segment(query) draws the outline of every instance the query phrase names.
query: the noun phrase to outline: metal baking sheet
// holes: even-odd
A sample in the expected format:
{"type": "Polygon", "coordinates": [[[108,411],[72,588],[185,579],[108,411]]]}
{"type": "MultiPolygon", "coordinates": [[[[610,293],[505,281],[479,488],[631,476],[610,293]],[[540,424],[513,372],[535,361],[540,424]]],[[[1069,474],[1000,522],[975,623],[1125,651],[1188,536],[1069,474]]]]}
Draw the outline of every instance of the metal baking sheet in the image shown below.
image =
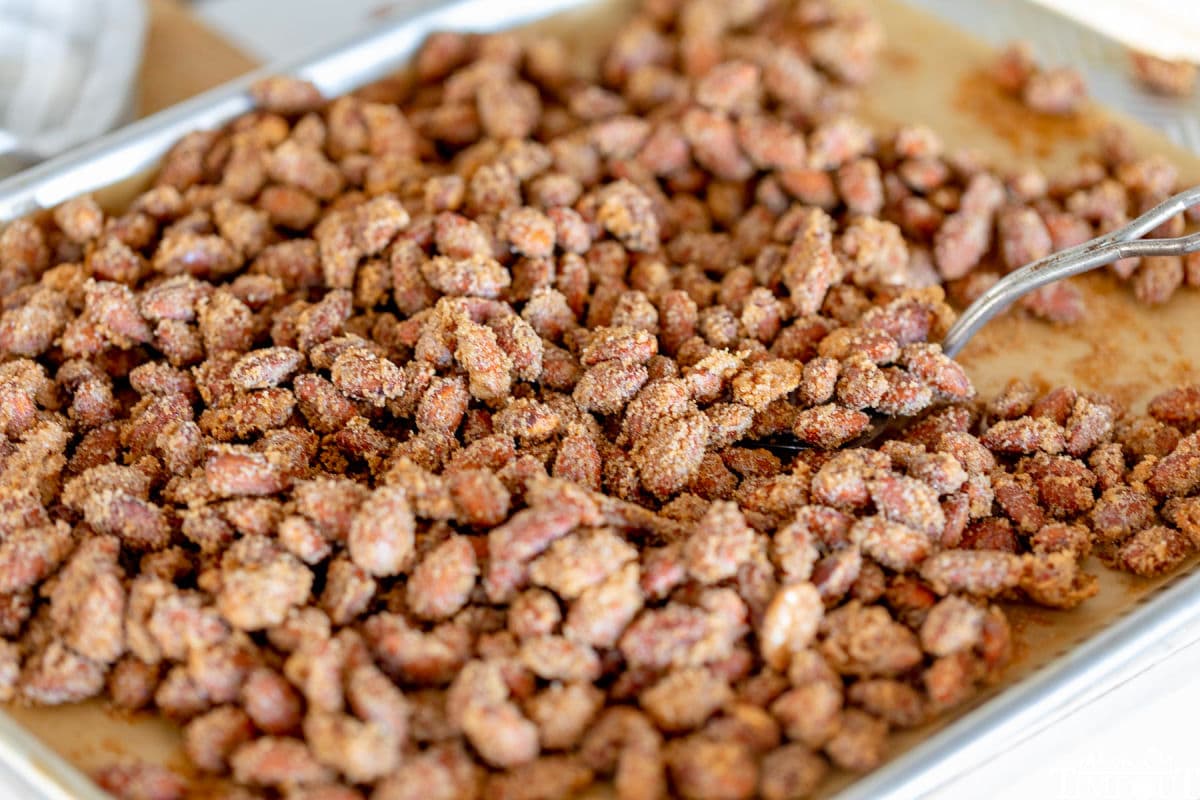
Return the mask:
{"type": "MultiPolygon", "coordinates": [[[[1097,565],[1102,587],[1098,597],[1067,613],[1019,607],[1011,609],[1022,654],[1003,682],[957,712],[927,727],[895,736],[891,761],[866,777],[836,775],[827,788],[845,798],[916,797],[945,783],[1052,721],[1088,697],[1169,654],[1179,644],[1172,636],[1200,618],[1200,574],[1190,568],[1172,579],[1144,580],[1110,573],[1097,565]]],[[[1072,165],[1112,114],[1095,107],[1075,119],[1038,118],[998,92],[982,75],[991,51],[959,30],[893,0],[875,0],[870,5],[887,29],[889,45],[864,99],[862,114],[885,128],[907,121],[928,123],[954,147],[967,147],[1006,167],[1035,163],[1053,171],[1072,165]]],[[[1087,324],[1060,328],[1013,315],[995,321],[961,356],[982,393],[994,393],[1012,376],[1110,391],[1136,407],[1162,387],[1200,378],[1200,338],[1189,334],[1200,317],[1200,295],[1182,291],[1165,306],[1149,309],[1135,304],[1127,292],[1102,275],[1082,281],[1093,313],[1087,324]]],[[[126,720],[114,717],[97,701],[69,707],[44,709],[11,708],[0,720],[0,760],[30,780],[47,797],[103,798],[79,773],[125,755],[179,764],[178,731],[167,722],[145,715],[126,720]]],[[[259,72],[288,72],[310,78],[328,95],[343,93],[399,68],[426,34],[435,29],[489,30],[519,25],[573,8],[551,26],[581,49],[596,46],[626,4],[589,5],[577,0],[507,2],[461,0],[448,5],[427,0],[406,18],[313,58],[259,72]]],[[[78,193],[123,183],[126,195],[175,139],[189,130],[221,124],[250,107],[244,91],[253,74],[0,184],[0,221],[55,204],[78,193]]],[[[1200,160],[1143,126],[1131,125],[1132,136],[1141,151],[1161,153],[1177,164],[1184,183],[1200,183],[1200,160]]]]}
{"type": "Polygon", "coordinates": [[[1069,17],[1029,0],[910,0],[912,4],[929,11],[997,47],[1020,38],[1030,43],[1037,58],[1048,64],[1068,64],[1080,70],[1086,81],[1090,93],[1098,102],[1127,114],[1163,133],[1172,141],[1200,154],[1200,93],[1182,97],[1161,96],[1145,91],[1132,73],[1128,48],[1120,42],[1069,17]]]}

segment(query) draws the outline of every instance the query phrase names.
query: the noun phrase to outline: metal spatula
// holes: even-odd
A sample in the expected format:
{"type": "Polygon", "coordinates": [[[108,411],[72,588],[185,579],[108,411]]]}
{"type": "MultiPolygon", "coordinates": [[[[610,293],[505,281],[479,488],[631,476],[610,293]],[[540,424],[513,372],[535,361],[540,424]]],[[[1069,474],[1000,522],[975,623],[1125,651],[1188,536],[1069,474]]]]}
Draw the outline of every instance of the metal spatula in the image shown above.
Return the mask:
{"type": "MultiPolygon", "coordinates": [[[[1052,254],[1010,273],[985,292],[962,313],[943,339],[942,348],[947,355],[956,356],[980,328],[1023,296],[1040,287],[1130,257],[1157,256],[1177,256],[1200,251],[1200,232],[1178,237],[1150,239],[1142,238],[1168,220],[1194,206],[1200,205],[1200,185],[1178,193],[1122,227],[1084,243],[1052,254]]],[[[886,430],[902,424],[907,418],[880,418],[862,435],[842,446],[859,447],[874,441],[886,430]]],[[[793,452],[813,448],[810,444],[788,436],[758,443],[763,447],[793,452]]]]}

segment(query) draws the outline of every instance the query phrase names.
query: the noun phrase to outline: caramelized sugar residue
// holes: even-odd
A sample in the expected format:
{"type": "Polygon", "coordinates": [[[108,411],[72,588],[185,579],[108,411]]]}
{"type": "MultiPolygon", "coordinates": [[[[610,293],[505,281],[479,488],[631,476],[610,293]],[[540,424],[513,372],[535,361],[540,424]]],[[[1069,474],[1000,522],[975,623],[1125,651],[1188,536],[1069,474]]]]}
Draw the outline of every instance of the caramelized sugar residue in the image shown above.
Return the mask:
{"type": "Polygon", "coordinates": [[[985,68],[967,74],[959,83],[953,101],[955,109],[966,114],[1003,139],[1019,154],[1047,158],[1060,143],[1080,140],[1095,133],[1101,126],[1100,120],[1093,114],[1088,112],[1067,116],[1054,116],[1035,112],[1024,106],[1020,100],[1001,89],[985,68]]]}

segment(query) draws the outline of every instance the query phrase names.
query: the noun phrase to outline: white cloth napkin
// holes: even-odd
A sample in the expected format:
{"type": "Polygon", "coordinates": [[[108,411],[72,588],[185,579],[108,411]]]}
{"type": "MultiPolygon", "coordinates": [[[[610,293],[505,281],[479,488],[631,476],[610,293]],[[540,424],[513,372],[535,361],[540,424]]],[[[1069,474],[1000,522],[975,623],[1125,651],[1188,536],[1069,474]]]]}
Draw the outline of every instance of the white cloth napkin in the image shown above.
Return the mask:
{"type": "Polygon", "coordinates": [[[1052,9],[1129,46],[1164,58],[1189,60],[1200,64],[1200,4],[1191,0],[1034,0],[1042,5],[1052,9]]]}
{"type": "Polygon", "coordinates": [[[100,135],[125,119],[131,110],[131,99],[141,58],[146,16],[141,0],[0,0],[0,154],[14,152],[29,160],[44,158],[100,135]]]}

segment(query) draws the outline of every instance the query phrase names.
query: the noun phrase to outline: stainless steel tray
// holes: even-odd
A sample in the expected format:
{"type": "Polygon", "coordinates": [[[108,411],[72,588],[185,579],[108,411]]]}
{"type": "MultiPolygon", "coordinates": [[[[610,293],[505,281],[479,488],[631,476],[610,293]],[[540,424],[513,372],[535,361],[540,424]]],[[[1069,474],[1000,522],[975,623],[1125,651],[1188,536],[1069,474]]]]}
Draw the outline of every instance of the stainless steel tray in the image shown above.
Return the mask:
{"type": "Polygon", "coordinates": [[[190,131],[217,127],[252,108],[246,89],[258,78],[278,74],[295,75],[312,81],[327,97],[341,95],[383,77],[405,65],[425,37],[435,30],[492,31],[519,26],[560,12],[589,5],[588,0],[449,0],[413,0],[406,14],[393,19],[375,31],[292,62],[269,65],[0,182],[0,222],[58,204],[71,197],[114,184],[152,168],[174,142],[190,131]]]}
{"type": "MultiPolygon", "coordinates": [[[[191,130],[219,126],[251,107],[245,88],[260,75],[286,73],[310,79],[328,96],[343,94],[402,67],[428,32],[449,29],[483,31],[512,27],[593,3],[586,0],[519,0],[501,3],[490,0],[420,0],[407,15],[367,35],[299,61],[265,68],[0,183],[0,223],[89,191],[98,190],[146,173],[174,141],[191,130]]],[[[839,798],[912,798],[930,792],[1047,725],[1063,713],[1114,686],[1185,644],[1171,637],[1200,619],[1200,574],[1194,570],[1165,584],[1107,620],[1105,628],[917,742],[878,770],[842,788],[839,798]]],[[[105,797],[82,773],[6,715],[0,712],[0,761],[45,798],[99,800],[105,797]]],[[[895,4],[878,0],[881,8],[892,8],[895,4]]]]}

